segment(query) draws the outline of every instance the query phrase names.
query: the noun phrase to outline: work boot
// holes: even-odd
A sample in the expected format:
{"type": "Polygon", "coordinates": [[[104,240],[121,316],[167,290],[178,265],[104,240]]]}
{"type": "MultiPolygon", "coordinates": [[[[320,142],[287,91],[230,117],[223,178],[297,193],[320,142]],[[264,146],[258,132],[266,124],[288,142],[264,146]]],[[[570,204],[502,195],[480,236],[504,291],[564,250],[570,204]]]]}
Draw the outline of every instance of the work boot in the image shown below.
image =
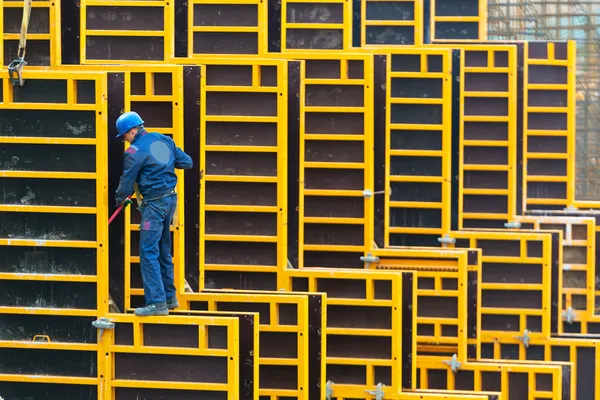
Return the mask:
{"type": "Polygon", "coordinates": [[[169,314],[168,308],[166,303],[155,303],[146,306],[135,309],[135,315],[140,317],[147,316],[165,316],[169,314]]]}
{"type": "Polygon", "coordinates": [[[178,301],[176,297],[172,297],[172,298],[167,299],[167,306],[170,311],[179,307],[179,305],[178,301]]]}

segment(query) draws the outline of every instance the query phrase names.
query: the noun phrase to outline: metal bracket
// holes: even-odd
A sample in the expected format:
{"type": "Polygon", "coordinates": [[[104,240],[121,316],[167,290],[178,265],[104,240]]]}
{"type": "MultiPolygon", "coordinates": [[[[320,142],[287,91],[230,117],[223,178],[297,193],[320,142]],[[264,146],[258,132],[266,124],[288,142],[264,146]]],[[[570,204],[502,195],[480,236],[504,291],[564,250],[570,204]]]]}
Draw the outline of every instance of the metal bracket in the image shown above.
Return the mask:
{"type": "Polygon", "coordinates": [[[439,242],[443,244],[454,244],[456,243],[456,239],[451,237],[447,234],[443,236],[445,237],[438,238],[438,242],[439,242]]]}
{"type": "Polygon", "coordinates": [[[326,396],[326,400],[331,400],[331,396],[333,395],[333,391],[332,386],[334,384],[333,382],[328,380],[326,383],[325,394],[326,396]]]}
{"type": "Polygon", "coordinates": [[[446,364],[451,367],[452,372],[456,374],[458,370],[461,366],[461,363],[458,361],[457,356],[456,354],[453,354],[452,358],[450,361],[446,360],[442,361],[446,364]]]}
{"type": "Polygon", "coordinates": [[[98,341],[101,341],[104,329],[114,329],[115,325],[115,323],[110,321],[106,318],[100,318],[97,320],[92,322],[92,324],[95,328],[100,330],[98,341]]]}
{"type": "Polygon", "coordinates": [[[378,383],[375,389],[376,390],[366,390],[364,391],[375,397],[376,400],[383,400],[384,394],[383,388],[385,385],[381,383],[378,383]]]}
{"type": "Polygon", "coordinates": [[[34,342],[38,342],[45,341],[49,343],[52,341],[48,335],[34,335],[33,339],[31,340],[34,342]]]}
{"type": "Polygon", "coordinates": [[[527,329],[525,329],[523,333],[523,336],[519,336],[515,337],[515,338],[520,340],[527,349],[529,347],[530,339],[529,332],[531,332],[527,329]]]}
{"type": "Polygon", "coordinates": [[[368,253],[367,256],[361,256],[360,259],[362,262],[366,263],[365,269],[370,267],[370,264],[379,262],[379,257],[375,256],[374,256],[370,253],[368,253]]]}
{"type": "Polygon", "coordinates": [[[562,316],[564,319],[568,324],[572,324],[574,321],[576,317],[576,315],[572,307],[570,307],[562,313],[562,316]]]}
{"type": "Polygon", "coordinates": [[[22,74],[24,66],[28,64],[24,59],[20,58],[14,60],[9,64],[8,68],[9,80],[13,86],[23,86],[25,81],[22,74]]]}
{"type": "Polygon", "coordinates": [[[512,222],[508,222],[504,224],[505,228],[512,229],[520,229],[522,225],[521,224],[520,222],[516,221],[512,222]]]}

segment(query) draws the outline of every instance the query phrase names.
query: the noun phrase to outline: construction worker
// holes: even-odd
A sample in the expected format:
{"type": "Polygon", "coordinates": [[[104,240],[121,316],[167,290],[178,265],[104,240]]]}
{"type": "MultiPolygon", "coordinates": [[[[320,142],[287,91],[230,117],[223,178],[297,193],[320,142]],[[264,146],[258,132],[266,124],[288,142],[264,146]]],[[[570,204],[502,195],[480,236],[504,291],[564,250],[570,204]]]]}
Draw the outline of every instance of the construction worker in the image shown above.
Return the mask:
{"type": "Polygon", "coordinates": [[[193,165],[192,158],[179,148],[170,137],[155,132],[147,132],[143,126],[144,122],[136,112],[128,112],[121,115],[116,121],[117,137],[131,144],[124,154],[124,170],[115,194],[116,205],[120,205],[129,200],[128,197],[135,191],[142,216],[140,226],[140,264],[146,305],[135,310],[136,316],[168,315],[169,310],[179,307],[174,282],[174,270],[172,260],[170,227],[177,205],[177,198],[175,190],[177,179],[174,169],[190,169],[193,165]]]}

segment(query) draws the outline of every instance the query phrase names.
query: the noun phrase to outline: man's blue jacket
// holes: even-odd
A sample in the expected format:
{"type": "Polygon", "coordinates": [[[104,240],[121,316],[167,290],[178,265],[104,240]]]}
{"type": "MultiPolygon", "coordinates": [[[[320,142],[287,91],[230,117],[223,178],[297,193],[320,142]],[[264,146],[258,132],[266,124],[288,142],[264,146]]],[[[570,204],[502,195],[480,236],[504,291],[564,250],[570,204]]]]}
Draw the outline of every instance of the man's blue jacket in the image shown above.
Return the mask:
{"type": "Polygon", "coordinates": [[[144,199],[149,200],[167,195],[175,189],[177,180],[174,169],[190,169],[193,165],[192,158],[179,148],[170,137],[154,132],[150,133],[142,129],[135,137],[130,146],[124,153],[124,171],[115,194],[116,203],[121,204],[130,195],[134,192],[134,183],[137,182],[139,190],[144,199]]]}

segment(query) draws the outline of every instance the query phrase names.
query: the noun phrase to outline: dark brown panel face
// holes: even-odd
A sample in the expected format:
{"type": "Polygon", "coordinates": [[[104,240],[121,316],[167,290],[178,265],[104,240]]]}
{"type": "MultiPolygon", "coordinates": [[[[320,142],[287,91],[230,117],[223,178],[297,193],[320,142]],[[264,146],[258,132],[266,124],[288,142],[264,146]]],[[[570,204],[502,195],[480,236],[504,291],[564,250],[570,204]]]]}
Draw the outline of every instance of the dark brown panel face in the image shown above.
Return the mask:
{"type": "Polygon", "coordinates": [[[2,393],[5,398],[16,400],[34,400],[57,399],[61,398],[68,399],[76,399],[97,400],[98,389],[97,386],[64,384],[56,384],[24,382],[2,382],[2,393]]]}

